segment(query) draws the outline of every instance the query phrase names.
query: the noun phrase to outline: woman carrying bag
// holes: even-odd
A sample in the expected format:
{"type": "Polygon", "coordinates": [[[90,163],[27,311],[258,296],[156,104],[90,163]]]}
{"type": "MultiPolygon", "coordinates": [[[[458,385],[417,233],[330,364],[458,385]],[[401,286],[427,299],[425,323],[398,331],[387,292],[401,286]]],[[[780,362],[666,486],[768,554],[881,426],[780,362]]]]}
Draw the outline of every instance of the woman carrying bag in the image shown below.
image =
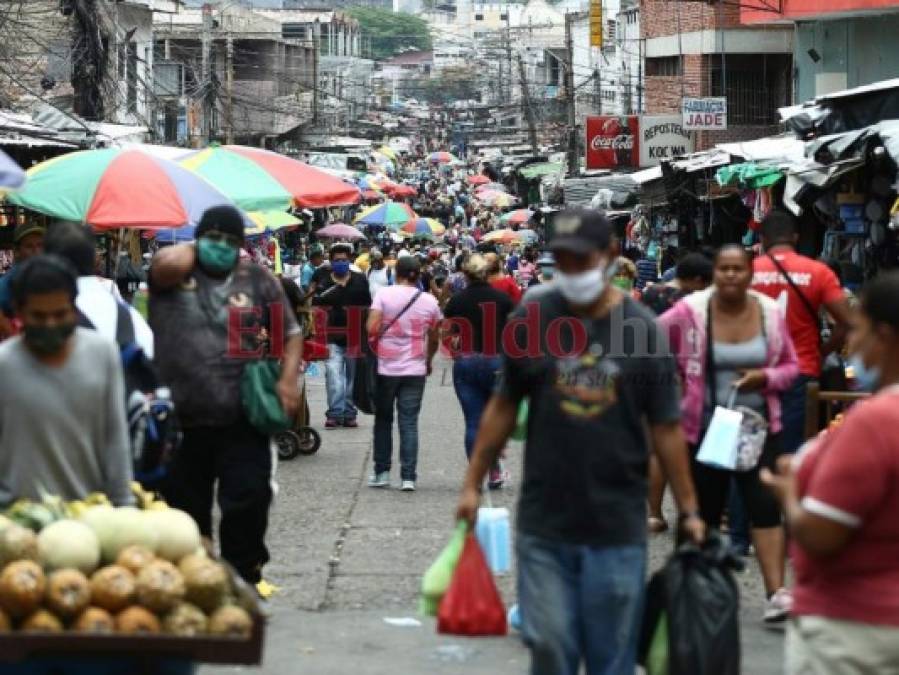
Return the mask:
{"type": "MultiPolygon", "coordinates": [[[[710,528],[718,528],[727,501],[729,485],[733,476],[749,512],[753,538],[768,597],[764,618],[766,622],[784,621],[788,615],[793,601],[784,587],[784,535],[778,503],[760,482],[759,469],[774,467],[780,451],[778,436],[781,430],[780,393],[788,388],[798,374],[798,362],[785,322],[776,302],[749,289],[752,277],[752,264],[749,256],[740,246],[732,245],[721,248],[715,259],[714,286],[684,298],[659,319],[668,334],[684,387],[682,406],[684,431],[693,452],[691,466],[702,517],[710,528]],[[740,419],[758,421],[768,429],[763,441],[748,449],[749,459],[741,454],[742,465],[734,471],[700,461],[704,455],[703,438],[722,408],[738,409],[740,419]]],[[[743,447],[752,445],[750,438],[747,442],[745,421],[741,430],[743,447]]]]}

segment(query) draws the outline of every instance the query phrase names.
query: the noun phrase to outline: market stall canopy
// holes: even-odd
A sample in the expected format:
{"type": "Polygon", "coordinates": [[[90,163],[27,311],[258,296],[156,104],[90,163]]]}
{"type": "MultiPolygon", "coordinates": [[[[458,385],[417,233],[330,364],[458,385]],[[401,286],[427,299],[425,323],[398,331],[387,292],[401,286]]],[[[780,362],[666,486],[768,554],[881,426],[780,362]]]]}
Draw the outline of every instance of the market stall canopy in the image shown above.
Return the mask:
{"type": "Polygon", "coordinates": [[[399,231],[413,235],[424,235],[441,236],[445,234],[445,227],[437,220],[430,218],[418,218],[399,227],[399,231]]]}
{"type": "Polygon", "coordinates": [[[657,203],[665,202],[664,190],[658,190],[650,199],[647,185],[657,182],[661,185],[662,173],[661,167],[653,167],[645,170],[629,173],[620,173],[597,177],[592,184],[595,186],[596,192],[590,203],[591,208],[607,210],[620,210],[634,207],[643,199],[657,203]]]}
{"type": "Polygon", "coordinates": [[[781,118],[788,128],[801,138],[806,139],[816,136],[853,131],[876,124],[883,120],[899,119],[899,77],[854,88],[823,95],[800,105],[790,106],[779,109],[781,118]]]}
{"type": "Polygon", "coordinates": [[[755,189],[773,186],[784,177],[783,171],[775,166],[765,165],[752,162],[734,164],[719,168],[716,173],[716,180],[720,186],[731,186],[736,185],[750,189],[755,189]]]}
{"type": "Polygon", "coordinates": [[[287,210],[292,207],[319,208],[356,204],[361,198],[359,189],[314,167],[284,155],[261,149],[241,146],[213,146],[184,157],[180,164],[206,179],[234,201],[240,207],[249,211],[287,210]]]}
{"type": "Polygon", "coordinates": [[[244,230],[247,237],[261,235],[267,232],[274,232],[283,229],[296,227],[302,223],[302,220],[289,213],[281,211],[265,211],[261,212],[251,212],[247,214],[254,226],[244,230]]]}
{"type": "Polygon", "coordinates": [[[482,242],[509,244],[522,242],[522,237],[519,231],[515,231],[505,227],[504,229],[494,230],[487,233],[482,237],[482,242]]]}
{"type": "Polygon", "coordinates": [[[560,175],[565,173],[565,167],[561,164],[549,162],[533,164],[518,169],[518,173],[525,179],[530,180],[556,174],[560,175]]]}
{"type": "Polygon", "coordinates": [[[21,188],[26,183],[26,174],[18,164],[2,151],[0,151],[0,192],[7,190],[13,190],[21,188]]]}
{"type": "Polygon", "coordinates": [[[518,209],[505,214],[500,218],[500,222],[505,225],[521,225],[530,221],[534,214],[533,210],[527,209],[518,209]]]}
{"type": "Polygon", "coordinates": [[[804,158],[805,143],[791,134],[781,134],[779,135],[741,142],[716,144],[716,148],[734,157],[742,158],[745,162],[783,162],[800,161],[804,158]]]}
{"type": "Polygon", "coordinates": [[[322,238],[337,239],[349,241],[353,241],[365,238],[365,235],[353,226],[341,223],[333,223],[321,229],[316,232],[316,236],[322,238]]]}
{"type": "Polygon", "coordinates": [[[224,205],[233,205],[232,201],[207,181],[178,164],[135,150],[109,148],[70,153],[38,164],[27,171],[28,181],[24,189],[6,196],[7,201],[55,218],[89,224],[97,229],[113,229],[131,227],[151,230],[196,225],[207,208],[224,205]]]}

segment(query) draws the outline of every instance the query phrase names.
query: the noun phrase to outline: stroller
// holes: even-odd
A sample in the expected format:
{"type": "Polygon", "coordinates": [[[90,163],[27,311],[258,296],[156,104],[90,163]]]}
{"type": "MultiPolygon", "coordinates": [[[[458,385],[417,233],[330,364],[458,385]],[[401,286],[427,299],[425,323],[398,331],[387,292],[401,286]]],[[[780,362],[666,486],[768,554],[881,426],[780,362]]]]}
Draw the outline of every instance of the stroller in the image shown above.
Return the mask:
{"type": "MultiPolygon", "coordinates": [[[[314,455],[321,447],[321,435],[309,425],[310,411],[306,394],[305,369],[299,376],[298,386],[300,395],[298,410],[291,429],[275,434],[273,438],[281,461],[292,460],[301,455],[307,456],[314,455]]],[[[302,307],[297,308],[297,317],[303,330],[304,339],[303,350],[303,363],[307,363],[326,360],[328,356],[327,346],[314,340],[316,333],[312,311],[307,300],[302,307]]]]}

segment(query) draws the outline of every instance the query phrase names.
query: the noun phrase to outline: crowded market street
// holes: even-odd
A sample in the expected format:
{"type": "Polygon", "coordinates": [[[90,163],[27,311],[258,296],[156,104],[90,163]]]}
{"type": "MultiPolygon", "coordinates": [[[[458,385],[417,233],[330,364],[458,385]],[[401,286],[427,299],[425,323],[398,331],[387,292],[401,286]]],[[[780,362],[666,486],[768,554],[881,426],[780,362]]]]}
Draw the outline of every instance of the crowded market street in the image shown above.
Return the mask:
{"type": "MultiPolygon", "coordinates": [[[[464,672],[473,675],[498,675],[525,671],[528,655],[515,632],[504,638],[463,638],[436,634],[433,620],[419,616],[418,609],[421,575],[446,542],[457,495],[458,478],[465,465],[460,439],[463,421],[453,393],[451,364],[443,360],[429,379],[421,417],[421,466],[419,490],[414,494],[371,490],[365,486],[371,454],[371,418],[364,418],[359,428],[328,431],[318,454],[280,463],[277,475],[279,491],[273,507],[269,539],[273,559],[266,578],[281,589],[267,603],[271,618],[264,665],[259,668],[206,666],[200,675],[224,675],[244,673],[323,675],[354,672],[379,675],[464,672]],[[410,619],[422,622],[412,626],[391,626],[384,619],[410,619]]],[[[741,629],[744,675],[773,675],[781,672],[783,632],[764,628],[758,620],[762,608],[760,578],[751,560],[747,571],[738,577],[741,588],[741,629]]],[[[510,488],[493,494],[494,504],[515,507],[521,466],[521,443],[512,443],[510,488]]],[[[655,535],[650,541],[651,566],[657,569],[671,553],[672,541],[669,535],[655,535]]],[[[324,378],[309,378],[312,416],[321,415],[325,406],[324,378]]],[[[513,574],[497,578],[505,602],[515,598],[513,574]]]]}

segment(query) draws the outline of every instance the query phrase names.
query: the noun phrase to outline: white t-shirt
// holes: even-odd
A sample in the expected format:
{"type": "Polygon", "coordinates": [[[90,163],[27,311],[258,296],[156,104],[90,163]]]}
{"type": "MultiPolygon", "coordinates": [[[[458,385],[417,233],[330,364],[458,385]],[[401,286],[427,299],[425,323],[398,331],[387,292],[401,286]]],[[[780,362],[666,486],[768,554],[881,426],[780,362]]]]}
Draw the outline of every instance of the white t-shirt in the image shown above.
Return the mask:
{"type": "Polygon", "coordinates": [[[370,295],[373,299],[378,291],[382,288],[389,286],[392,278],[392,272],[390,272],[388,267],[386,266],[379,270],[378,269],[370,268],[367,275],[369,285],[370,295]]]}
{"type": "Polygon", "coordinates": [[[397,259],[404,257],[412,256],[411,255],[411,253],[406,249],[404,248],[400,249],[400,250],[397,255],[397,259]]]}
{"type": "MultiPolygon", "coordinates": [[[[78,277],[77,283],[78,293],[76,300],[76,307],[91,322],[98,333],[114,342],[116,338],[116,331],[118,314],[117,303],[123,302],[115,284],[109,280],[94,276],[78,277]]],[[[154,354],[154,344],[153,333],[143,316],[135,308],[128,306],[134,329],[135,341],[141,348],[148,358],[152,359],[154,354]]]]}

